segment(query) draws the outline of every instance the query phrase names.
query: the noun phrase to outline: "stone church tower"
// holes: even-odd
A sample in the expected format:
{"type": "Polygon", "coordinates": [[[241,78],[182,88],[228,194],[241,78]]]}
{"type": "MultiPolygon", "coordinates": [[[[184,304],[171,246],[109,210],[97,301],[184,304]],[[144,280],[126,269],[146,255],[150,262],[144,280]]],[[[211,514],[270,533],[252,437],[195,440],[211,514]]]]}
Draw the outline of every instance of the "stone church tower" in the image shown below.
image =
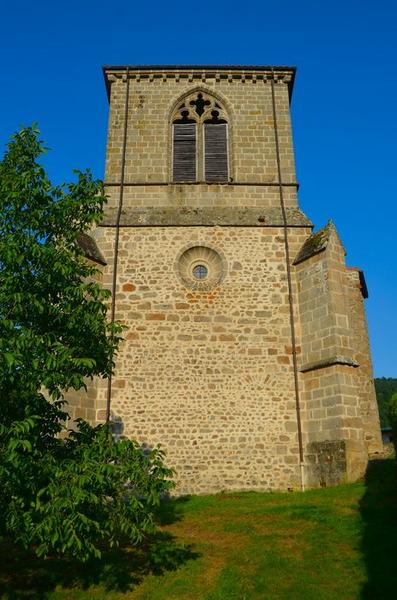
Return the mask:
{"type": "Polygon", "coordinates": [[[266,490],[328,485],[359,477],[364,473],[369,453],[380,451],[381,442],[363,300],[368,295],[362,270],[345,266],[345,251],[332,221],[313,235],[311,222],[298,206],[289,106],[296,69],[285,67],[211,66],[116,66],[103,69],[110,106],[105,184],[109,200],[103,221],[93,235],[91,257],[103,263],[103,284],[115,290],[110,313],[127,326],[110,387],[98,383],[77,406],[74,413],[102,423],[108,410],[122,434],[134,438],[150,447],[160,443],[166,452],[167,464],[176,468],[179,493],[202,493],[245,489],[266,490]]]}

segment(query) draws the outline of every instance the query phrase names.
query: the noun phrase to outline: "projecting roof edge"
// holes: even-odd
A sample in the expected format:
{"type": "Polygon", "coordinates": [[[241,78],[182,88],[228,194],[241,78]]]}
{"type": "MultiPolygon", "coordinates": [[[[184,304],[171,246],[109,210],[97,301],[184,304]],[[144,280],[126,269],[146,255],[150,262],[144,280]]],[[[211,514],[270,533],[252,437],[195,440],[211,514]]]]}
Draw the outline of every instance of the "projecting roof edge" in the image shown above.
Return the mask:
{"type": "Polygon", "coordinates": [[[290,100],[291,98],[296,72],[296,67],[290,66],[239,65],[113,65],[106,65],[102,67],[108,98],[110,97],[110,82],[108,76],[113,74],[114,75],[128,71],[132,75],[151,78],[155,75],[165,74],[169,73],[175,77],[179,76],[186,77],[189,73],[200,74],[201,77],[214,77],[218,74],[223,76],[228,75],[233,79],[245,76],[253,81],[258,73],[262,78],[264,74],[271,76],[273,73],[278,80],[285,81],[288,85],[290,100]]]}
{"type": "Polygon", "coordinates": [[[100,250],[99,249],[95,239],[91,236],[86,233],[81,233],[76,236],[76,242],[83,252],[86,258],[101,265],[106,266],[106,262],[100,250]]]}

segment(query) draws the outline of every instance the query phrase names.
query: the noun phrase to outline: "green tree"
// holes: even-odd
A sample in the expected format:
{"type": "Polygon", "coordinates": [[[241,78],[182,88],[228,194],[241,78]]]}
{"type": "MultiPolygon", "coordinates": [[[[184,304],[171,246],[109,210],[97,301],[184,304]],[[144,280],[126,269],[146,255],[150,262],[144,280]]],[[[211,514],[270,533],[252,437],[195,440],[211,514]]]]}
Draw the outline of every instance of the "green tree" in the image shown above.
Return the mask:
{"type": "Polygon", "coordinates": [[[25,128],[13,136],[0,166],[0,487],[0,532],[26,547],[33,548],[38,555],[69,554],[82,560],[100,555],[100,547],[117,544],[123,537],[137,543],[154,528],[153,510],[161,495],[169,489],[172,472],[164,466],[162,452],[157,449],[144,453],[136,442],[125,440],[115,443],[106,426],[92,427],[82,420],[77,421],[75,430],[65,437],[59,435],[69,415],[64,396],[69,389],[79,390],[85,388],[85,381],[95,376],[106,378],[111,374],[121,331],[119,324],[109,324],[106,317],[106,304],[110,294],[94,281],[96,268],[87,262],[76,241],[77,234],[90,229],[101,217],[105,199],[101,183],[93,179],[89,171],[76,173],[78,182],[57,186],[52,185],[39,161],[45,149],[35,128],[25,128]]]}
{"type": "Polygon", "coordinates": [[[377,400],[378,404],[380,419],[381,427],[388,427],[391,425],[389,419],[387,406],[389,401],[393,394],[397,392],[397,378],[383,378],[375,378],[374,380],[377,400]]]}
{"type": "Polygon", "coordinates": [[[393,438],[393,442],[396,452],[397,457],[397,393],[394,393],[388,401],[387,404],[387,411],[390,424],[392,428],[393,438]]]}

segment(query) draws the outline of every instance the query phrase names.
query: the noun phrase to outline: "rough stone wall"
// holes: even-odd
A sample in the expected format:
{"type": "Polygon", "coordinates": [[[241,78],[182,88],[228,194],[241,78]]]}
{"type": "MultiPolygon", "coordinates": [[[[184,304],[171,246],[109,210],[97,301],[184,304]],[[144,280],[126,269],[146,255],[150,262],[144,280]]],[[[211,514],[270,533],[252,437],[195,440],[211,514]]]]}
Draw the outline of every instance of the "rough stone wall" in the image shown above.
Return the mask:
{"type": "MultiPolygon", "coordinates": [[[[118,358],[113,385],[112,411],[115,418],[122,422],[123,433],[151,446],[161,442],[167,453],[167,461],[177,469],[180,493],[191,492],[201,493],[226,489],[267,489],[299,486],[297,431],[290,340],[289,313],[282,228],[194,227],[149,227],[122,229],[120,234],[119,281],[116,316],[128,327],[118,358]],[[221,285],[208,291],[188,290],[180,280],[176,258],[184,248],[195,244],[211,247],[224,257],[225,275],[221,285]]],[[[111,259],[114,231],[101,228],[101,251],[111,259]]],[[[310,229],[291,230],[291,244],[297,248],[302,244],[310,229]]],[[[103,417],[105,394],[98,401],[98,418],[103,417]]],[[[110,278],[110,268],[104,279],[110,278]]]]}
{"type": "Polygon", "coordinates": [[[369,343],[367,324],[361,286],[359,271],[357,269],[347,270],[346,277],[347,297],[349,313],[350,334],[352,340],[351,344],[354,350],[353,357],[360,366],[354,370],[355,383],[358,394],[360,411],[365,445],[369,454],[380,453],[384,451],[381,436],[379,416],[374,383],[370,348],[369,343]]]}
{"type": "MultiPolygon", "coordinates": [[[[168,462],[178,470],[179,492],[204,492],[225,489],[265,489],[298,485],[298,453],[283,238],[281,227],[243,227],[199,226],[200,221],[184,227],[179,216],[172,221],[173,210],[185,207],[215,210],[224,208],[231,212],[228,218],[222,217],[222,223],[237,224],[235,209],[254,207],[280,209],[270,83],[265,81],[208,78],[204,81],[174,77],[151,79],[133,75],[131,79],[125,169],[125,183],[118,272],[119,285],[116,300],[116,317],[127,324],[126,338],[119,355],[113,385],[112,409],[123,431],[149,445],[160,443],[165,447],[168,462]],[[194,90],[213,93],[228,112],[231,180],[228,184],[171,184],[171,113],[182,96],[194,90]],[[210,246],[223,257],[224,278],[221,284],[206,292],[195,292],[185,287],[178,271],[178,257],[183,249],[196,244],[210,246]],[[162,207],[171,211],[166,227],[137,227],[131,212],[138,208],[153,210],[162,207]]],[[[126,86],[123,78],[115,77],[111,86],[106,178],[109,201],[104,224],[114,225],[120,180],[126,86]]],[[[288,85],[286,81],[275,85],[285,197],[287,207],[297,208],[296,186],[289,109],[288,85]]],[[[115,228],[104,226],[94,234],[109,266],[104,270],[104,283],[110,286],[115,228]]],[[[296,252],[311,230],[302,220],[290,231],[296,252]]],[[[97,391],[97,421],[103,419],[107,392],[103,386],[97,391]]],[[[139,217],[145,226],[146,212],[139,217]]]]}
{"type": "MultiPolygon", "coordinates": [[[[173,77],[162,79],[145,79],[131,76],[129,103],[129,121],[125,167],[125,182],[167,183],[171,181],[171,115],[175,107],[184,95],[195,90],[215,94],[228,111],[231,146],[231,174],[235,183],[277,183],[277,167],[275,150],[271,90],[270,81],[244,82],[233,79],[216,81],[215,76],[199,82],[173,77]]],[[[122,78],[116,78],[111,85],[108,143],[107,147],[106,182],[119,182],[123,139],[126,83],[122,78]]],[[[283,181],[295,183],[295,174],[287,81],[275,84],[278,124],[282,161],[283,181]]]]}
{"type": "Polygon", "coordinates": [[[333,441],[317,442],[313,441],[308,444],[306,457],[307,469],[311,479],[310,483],[322,487],[326,487],[339,484],[346,481],[347,464],[346,459],[346,443],[342,440],[331,440],[333,441]]]}
{"type": "MultiPolygon", "coordinates": [[[[87,388],[85,392],[84,390],[76,391],[71,389],[65,394],[65,398],[68,404],[67,406],[67,410],[70,416],[68,423],[66,424],[68,428],[75,428],[74,421],[79,418],[86,420],[92,423],[97,423],[97,401],[98,387],[100,387],[101,383],[96,377],[94,381],[87,379],[85,381],[87,388]]],[[[102,269],[103,267],[96,262],[95,265],[97,268],[97,274],[94,279],[99,283],[103,285],[102,269]]]]}
{"type": "MultiPolygon", "coordinates": [[[[270,206],[279,207],[279,197],[270,83],[262,81],[242,83],[233,79],[217,81],[213,78],[200,83],[183,79],[167,78],[163,80],[132,79],[130,85],[129,113],[125,169],[124,207],[138,207],[227,206],[231,207],[270,206]],[[171,113],[180,98],[194,90],[208,92],[216,95],[227,109],[229,120],[230,158],[230,175],[234,182],[227,184],[172,184],[171,161],[171,113]]],[[[275,85],[282,171],[285,188],[285,202],[287,206],[297,206],[296,185],[287,83],[281,82],[275,85]]],[[[105,182],[112,184],[120,181],[126,87],[126,83],[121,79],[116,79],[111,86],[111,94],[105,182]]],[[[108,185],[107,192],[109,196],[108,215],[118,203],[118,186],[108,185]]]]}
{"type": "MultiPolygon", "coordinates": [[[[356,479],[364,473],[367,463],[369,446],[380,448],[380,432],[376,401],[373,391],[372,372],[362,295],[357,272],[348,270],[345,265],[344,249],[333,227],[326,249],[297,265],[298,293],[302,352],[300,366],[303,376],[303,432],[308,455],[312,453],[310,449],[313,442],[327,444],[331,441],[344,440],[346,452],[346,470],[345,479],[356,479]]],[[[322,484],[318,479],[318,471],[308,460],[307,481],[310,485],[322,484]]]]}
{"type": "Polygon", "coordinates": [[[82,418],[92,423],[97,422],[97,389],[98,383],[96,380],[94,384],[90,381],[87,381],[87,392],[81,391],[77,392],[73,390],[70,391],[64,396],[68,403],[68,407],[67,409],[70,416],[70,420],[67,427],[73,427],[73,422],[75,419],[82,418]]]}
{"type": "Polygon", "coordinates": [[[353,367],[346,365],[335,364],[304,373],[303,380],[303,427],[306,467],[306,484],[311,487],[321,485],[321,481],[317,479],[317,474],[309,458],[312,453],[311,444],[316,443],[319,448],[322,443],[326,446],[330,442],[344,440],[346,450],[346,473],[339,479],[340,483],[351,480],[355,480],[364,474],[368,459],[368,455],[364,444],[362,423],[357,382],[353,367]]]}
{"type": "Polygon", "coordinates": [[[299,290],[298,298],[302,340],[302,356],[301,367],[304,371],[312,365],[337,356],[352,359],[352,352],[350,329],[345,299],[344,284],[346,277],[346,270],[344,264],[344,250],[335,231],[330,237],[326,250],[311,257],[296,266],[299,290]]]}
{"type": "MultiPolygon", "coordinates": [[[[237,489],[283,489],[300,486],[299,458],[284,240],[281,219],[270,81],[228,77],[168,74],[145,77],[131,73],[123,205],[121,220],[115,317],[127,325],[113,380],[112,415],[118,423],[118,431],[150,446],[161,443],[167,454],[167,463],[177,469],[178,493],[203,493],[237,489]],[[171,180],[171,114],[179,99],[194,90],[215,94],[229,115],[231,181],[226,184],[173,184],[171,180]],[[181,275],[181,254],[193,246],[211,247],[221,258],[223,281],[207,289],[190,289],[181,275]]],[[[322,485],[356,478],[364,469],[367,458],[366,447],[377,448],[377,415],[371,383],[371,365],[361,293],[357,286],[357,273],[345,269],[343,248],[335,232],[324,251],[291,267],[295,317],[307,485],[322,485]]],[[[103,270],[103,283],[110,288],[113,268],[116,212],[119,199],[126,85],[121,73],[112,74],[106,172],[109,201],[102,225],[93,233],[107,263],[103,270]]],[[[298,210],[289,108],[288,78],[275,84],[283,190],[287,212],[291,261],[298,253],[311,233],[309,220],[298,210]]],[[[75,413],[100,423],[105,419],[106,384],[99,380],[82,402],[74,401],[75,413]]]]}

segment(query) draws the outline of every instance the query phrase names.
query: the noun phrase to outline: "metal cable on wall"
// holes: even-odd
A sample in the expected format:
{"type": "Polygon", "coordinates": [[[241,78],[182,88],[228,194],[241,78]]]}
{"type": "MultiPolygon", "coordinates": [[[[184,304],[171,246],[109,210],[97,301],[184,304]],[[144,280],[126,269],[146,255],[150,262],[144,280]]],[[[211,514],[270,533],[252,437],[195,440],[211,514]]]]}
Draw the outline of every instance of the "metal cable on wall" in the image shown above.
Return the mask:
{"type": "Polygon", "coordinates": [[[301,479],[301,487],[303,491],[305,487],[304,480],[304,460],[301,419],[299,386],[296,347],[296,339],[294,309],[293,300],[291,271],[288,232],[288,225],[285,207],[281,165],[279,141],[274,83],[275,79],[274,71],[272,67],[271,89],[275,142],[279,193],[283,224],[284,238],[288,291],[291,338],[294,380],[296,410],[297,420],[298,439],[301,479]]]}
{"type": "MultiPolygon", "coordinates": [[[[124,117],[123,142],[121,159],[120,182],[120,187],[118,208],[116,217],[115,232],[114,255],[113,265],[112,284],[111,310],[110,321],[112,325],[115,321],[116,299],[117,281],[118,259],[120,225],[123,203],[124,190],[125,168],[126,146],[127,142],[128,122],[129,88],[130,83],[129,76],[129,67],[126,68],[126,91],[124,117]]],[[[109,424],[111,409],[112,383],[112,375],[108,377],[106,408],[106,424],[109,424]]]]}

